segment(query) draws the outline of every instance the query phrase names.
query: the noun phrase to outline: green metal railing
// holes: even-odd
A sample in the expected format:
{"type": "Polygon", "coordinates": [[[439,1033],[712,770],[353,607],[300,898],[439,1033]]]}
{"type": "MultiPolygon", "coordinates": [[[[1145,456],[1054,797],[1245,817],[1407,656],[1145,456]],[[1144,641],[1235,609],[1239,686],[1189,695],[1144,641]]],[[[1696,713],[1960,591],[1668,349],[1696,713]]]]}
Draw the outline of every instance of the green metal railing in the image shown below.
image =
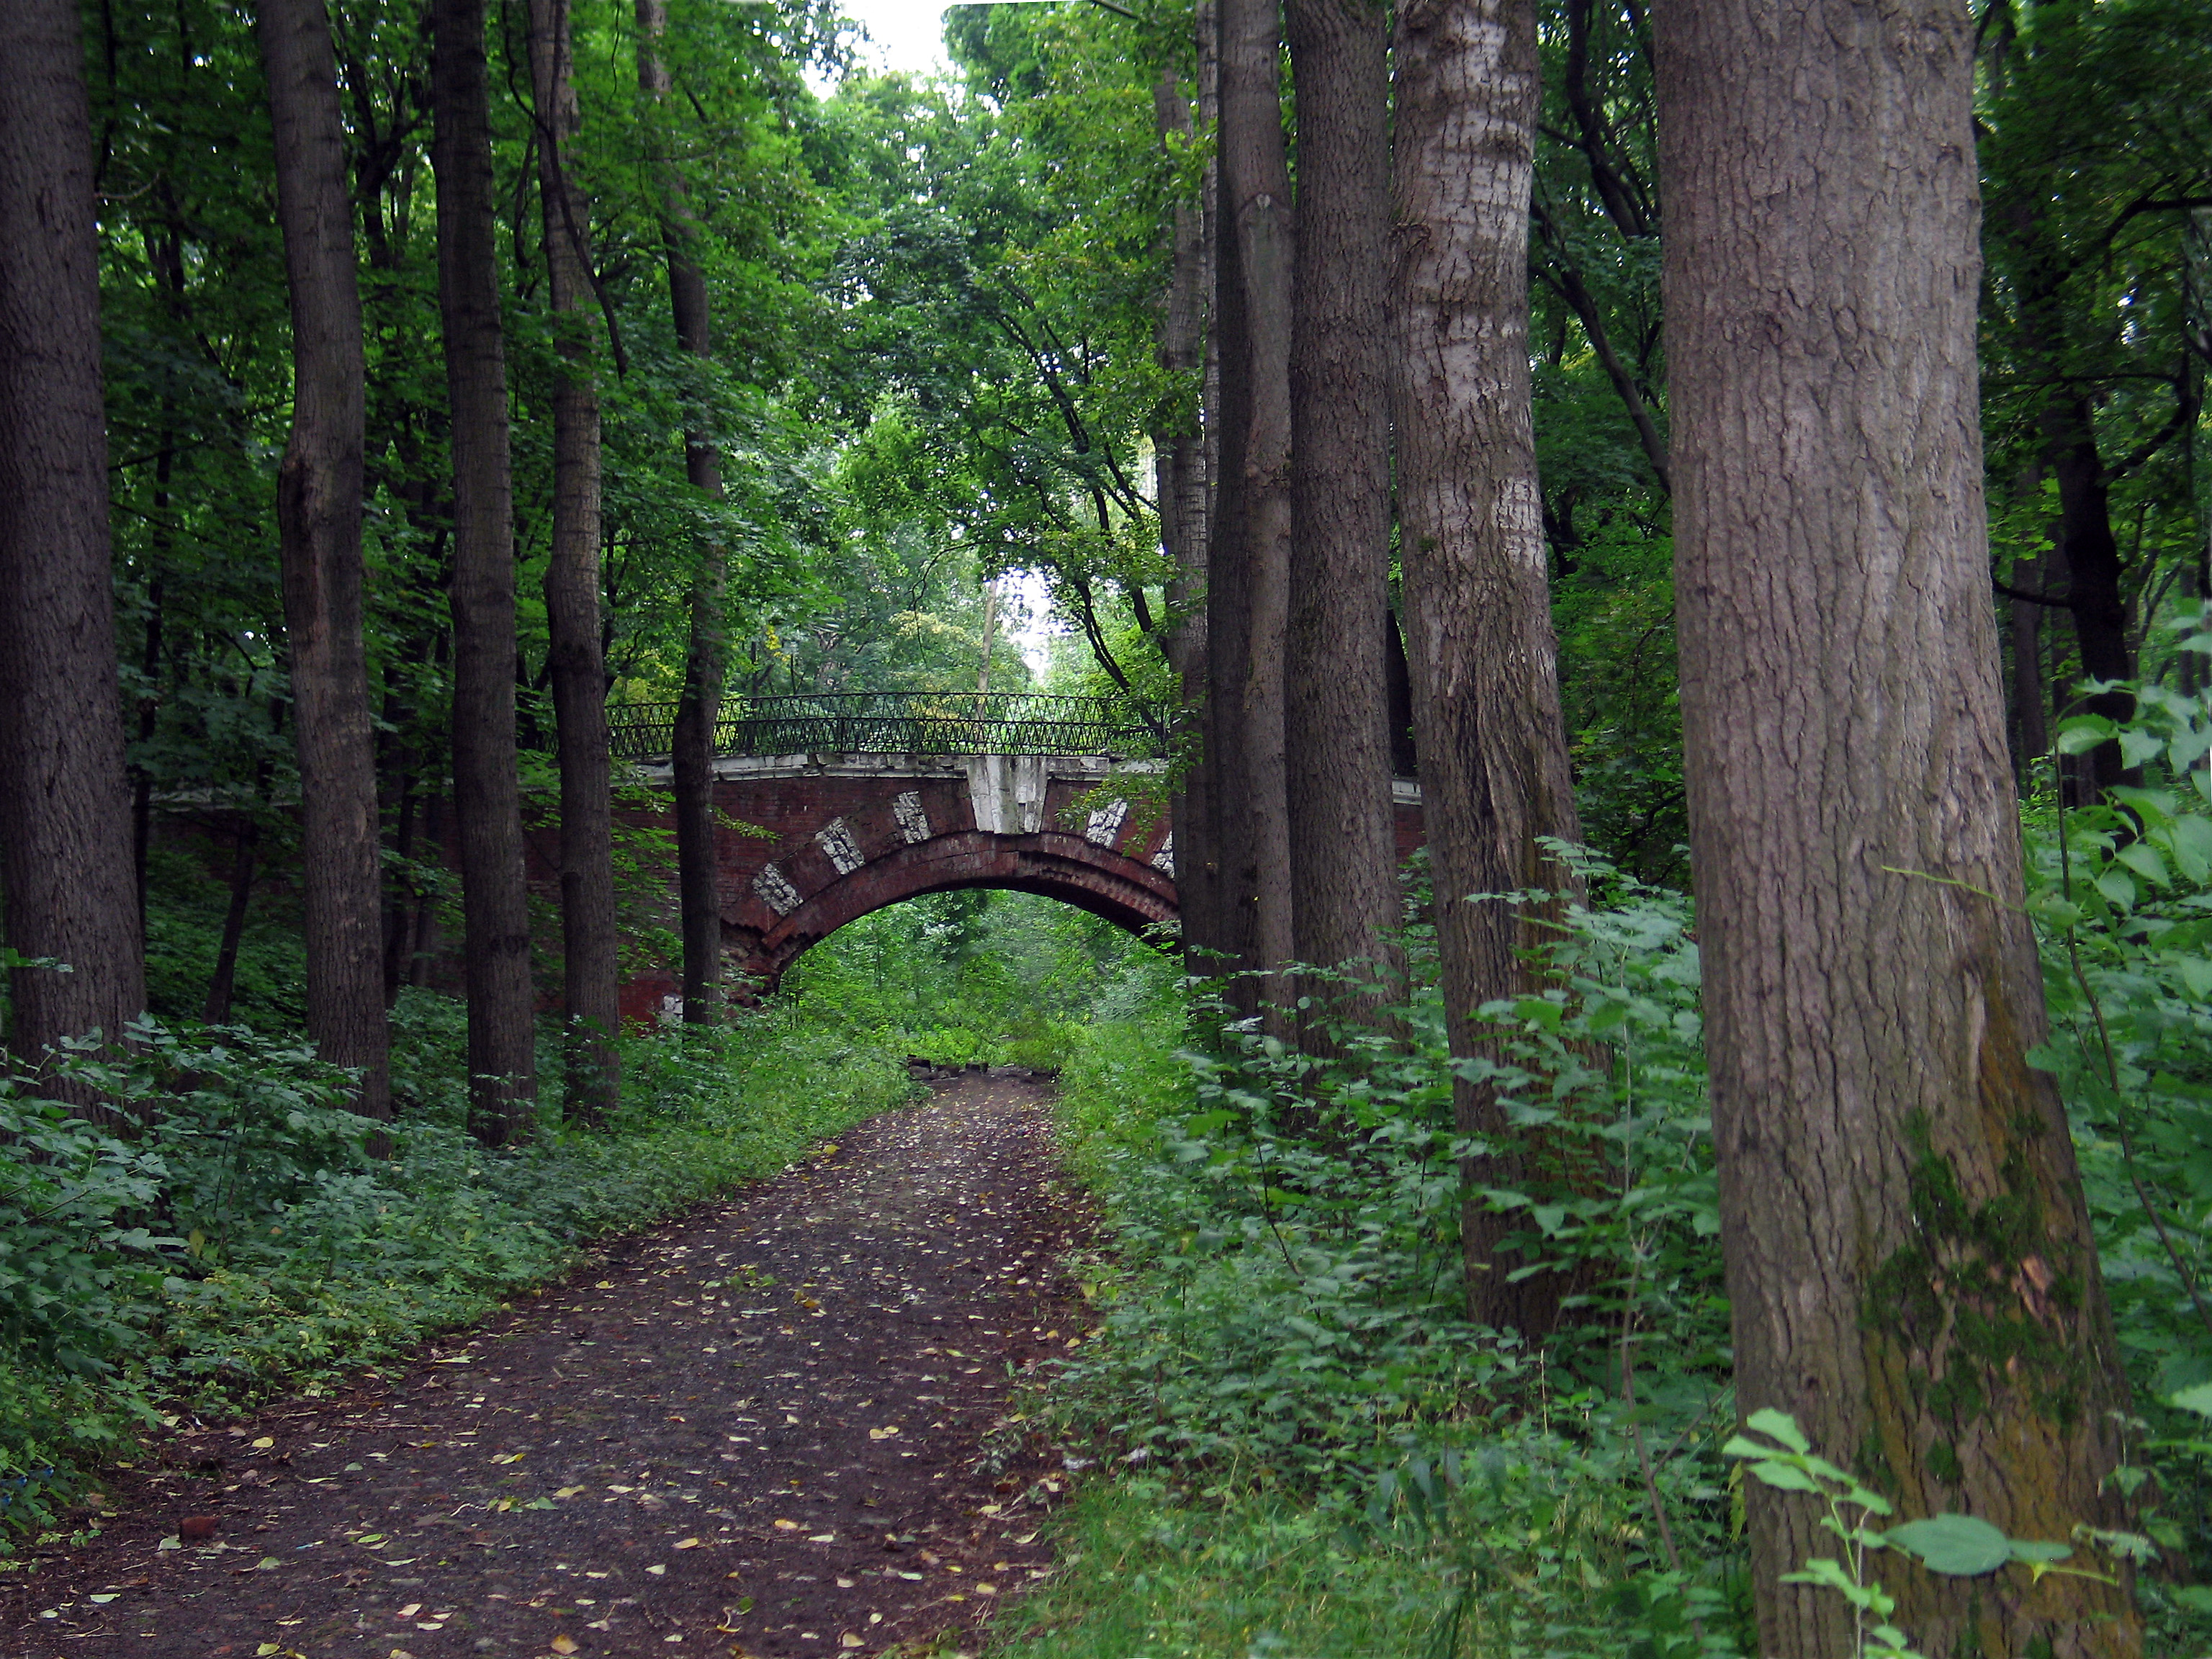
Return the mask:
{"type": "MultiPolygon", "coordinates": [[[[1111,699],[1030,693],[857,693],[727,698],[715,729],[714,751],[723,757],[828,753],[958,755],[1109,755],[1129,758],[1158,758],[1161,745],[1154,728],[1125,705],[1111,699]]],[[[617,757],[641,760],[665,757],[672,751],[676,703],[611,704],[608,710],[613,752],[617,757]]]]}

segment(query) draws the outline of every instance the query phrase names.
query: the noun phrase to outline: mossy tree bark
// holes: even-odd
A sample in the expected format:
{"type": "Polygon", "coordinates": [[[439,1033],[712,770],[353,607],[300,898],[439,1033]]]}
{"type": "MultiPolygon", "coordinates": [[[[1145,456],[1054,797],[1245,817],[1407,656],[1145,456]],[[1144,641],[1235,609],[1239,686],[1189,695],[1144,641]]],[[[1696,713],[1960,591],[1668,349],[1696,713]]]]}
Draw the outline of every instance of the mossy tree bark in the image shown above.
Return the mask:
{"type": "MultiPolygon", "coordinates": [[[[1734,1316],[1739,1410],[1778,1407],[1910,1516],[1960,1510],[2025,1538],[2068,1540],[2077,1523],[2112,1524],[2112,1411],[2125,1405],[2068,1127],[2050,1079],[2027,1062],[2045,1018],[2021,897],[2021,858],[1988,580],[1976,355],[1980,233],[1968,7],[1952,0],[1870,7],[1852,0],[1681,0],[1657,14],[1682,704],[1727,1280],[1734,1316]]],[[[2131,1656],[2142,1635],[2124,1589],[2082,1577],[1938,1579],[1887,1555],[1881,1576],[1901,1600],[1898,1622],[1929,1654],[2131,1656]]],[[[1807,1497],[1747,1487],[1762,1653],[1781,1659],[1849,1653],[1850,1623],[1839,1597],[1781,1577],[1832,1547],[1807,1497]]]]}

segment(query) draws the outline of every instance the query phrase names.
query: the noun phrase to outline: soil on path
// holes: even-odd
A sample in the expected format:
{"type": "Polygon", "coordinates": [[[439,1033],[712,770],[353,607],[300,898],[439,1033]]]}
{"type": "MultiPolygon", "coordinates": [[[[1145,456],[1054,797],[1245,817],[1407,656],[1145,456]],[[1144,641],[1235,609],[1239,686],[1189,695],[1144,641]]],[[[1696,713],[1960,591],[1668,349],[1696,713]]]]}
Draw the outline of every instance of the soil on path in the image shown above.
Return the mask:
{"type": "Polygon", "coordinates": [[[0,1650],[28,1655],[202,1659],[301,1655],[426,1659],[471,1655],[878,1655],[902,1642],[968,1647],[989,1610],[1048,1570],[1038,1522],[1065,1483],[1057,1458],[1009,1416],[1016,1379],[1078,1340],[1081,1304],[1059,1265],[1089,1222],[1054,1164],[1043,1089],[1024,1079],[970,1075],[918,1106],[876,1118],[787,1175],[614,1245],[573,1278],[426,1352],[403,1376],[337,1399],[294,1401],[240,1425],[183,1428],[110,1483],[104,1534],[0,1586],[0,1650]]]}

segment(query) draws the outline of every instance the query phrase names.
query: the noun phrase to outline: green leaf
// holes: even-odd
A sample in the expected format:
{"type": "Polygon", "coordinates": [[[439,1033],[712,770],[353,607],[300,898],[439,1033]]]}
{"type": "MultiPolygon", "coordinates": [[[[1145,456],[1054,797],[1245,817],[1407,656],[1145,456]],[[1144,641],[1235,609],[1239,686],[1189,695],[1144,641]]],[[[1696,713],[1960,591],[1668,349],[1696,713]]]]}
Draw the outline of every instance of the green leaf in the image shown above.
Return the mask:
{"type": "Polygon", "coordinates": [[[2122,909],[2130,908],[2135,902],[2136,893],[2135,884],[2129,877],[2117,870],[2108,870],[2096,878],[2093,884],[2098,892],[2116,907],[2122,909]]]}
{"type": "Polygon", "coordinates": [[[1948,1577],[1972,1577],[1993,1572],[2013,1559],[2011,1541],[2002,1529],[1982,1519],[1954,1514],[1944,1514],[1892,1528],[1884,1536],[1889,1545],[1915,1557],[1931,1571],[1948,1577]]]}
{"type": "Polygon", "coordinates": [[[1764,1484],[1778,1490],[1818,1492],[1822,1489],[1811,1474],[1790,1464],[1771,1461],[1748,1462],[1746,1467],[1748,1473],[1764,1484]]]}
{"type": "Polygon", "coordinates": [[[2166,746],[2166,739],[2161,733],[2131,726],[2120,732],[2120,743],[2124,763],[2130,768],[2134,768],[2160,753],[2166,746]]]}
{"type": "Polygon", "coordinates": [[[2048,1565],[2069,1559],[2075,1553],[2070,1547],[2046,1540],[2008,1540],[2011,1558],[2015,1560],[2048,1565]]]}
{"type": "Polygon", "coordinates": [[[2171,879],[2166,862],[2154,848],[2144,842],[2135,842],[2119,848],[2114,856],[2118,860],[2153,883],[2163,884],[2171,879]]]}
{"type": "Polygon", "coordinates": [[[2212,1419],[2212,1382],[2207,1382],[2182,1390],[2166,1397],[2166,1403],[2175,1408],[2192,1413],[2212,1419]]]}
{"type": "Polygon", "coordinates": [[[1745,1426],[1756,1432],[1763,1434],[1802,1455],[1810,1452],[1810,1443],[1789,1413],[1770,1407],[1755,1410],[1746,1420],[1745,1426]]]}
{"type": "Polygon", "coordinates": [[[2060,753],[2070,755],[2086,752],[2116,736],[2119,729],[2115,723],[2102,716],[2087,715],[2071,719],[2060,726],[2056,746],[2060,753]]]}

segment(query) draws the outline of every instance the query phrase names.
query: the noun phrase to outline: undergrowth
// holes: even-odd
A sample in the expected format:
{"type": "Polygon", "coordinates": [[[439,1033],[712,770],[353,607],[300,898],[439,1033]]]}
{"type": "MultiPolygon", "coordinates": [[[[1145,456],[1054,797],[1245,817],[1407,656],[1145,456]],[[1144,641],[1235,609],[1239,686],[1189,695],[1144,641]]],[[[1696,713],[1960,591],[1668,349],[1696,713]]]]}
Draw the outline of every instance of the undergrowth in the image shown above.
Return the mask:
{"type": "Polygon", "coordinates": [[[372,1124],[343,1109],[345,1078],[301,1046],[240,1028],[173,1029],[148,1022],[123,1060],[77,1054],[67,1070],[138,1122],[124,1139],[11,1081],[0,1080],[0,1548],[54,1522],[61,1499],[84,1473],[127,1450],[136,1432],[180,1413],[229,1413],[281,1391],[313,1395],[405,1352],[431,1332],[478,1319],[507,1295],[567,1270],[595,1237],[644,1226],[740,1182],[779,1171],[815,1139],[909,1097],[911,1086],[895,1055],[789,1004],[744,1016],[731,1029],[627,1037],[623,1104],[608,1126],[585,1134],[546,1123],[536,1140],[489,1152],[459,1127],[460,1079],[444,1008],[416,1006],[402,1022],[395,1070],[402,1106],[388,1158],[367,1150],[372,1124]]]}

